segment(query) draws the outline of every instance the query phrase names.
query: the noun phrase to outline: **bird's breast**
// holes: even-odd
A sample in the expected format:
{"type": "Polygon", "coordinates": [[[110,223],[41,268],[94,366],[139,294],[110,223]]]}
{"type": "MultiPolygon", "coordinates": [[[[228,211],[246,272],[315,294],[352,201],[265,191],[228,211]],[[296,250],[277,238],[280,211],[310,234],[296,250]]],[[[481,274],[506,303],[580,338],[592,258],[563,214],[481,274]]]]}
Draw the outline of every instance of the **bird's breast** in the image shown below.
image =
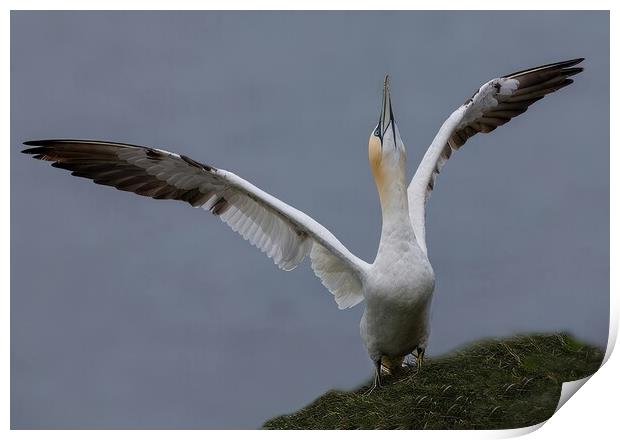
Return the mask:
{"type": "Polygon", "coordinates": [[[430,264],[427,259],[418,255],[405,252],[400,254],[396,254],[388,258],[377,259],[371,270],[365,289],[368,303],[372,303],[376,301],[390,303],[396,306],[414,307],[418,304],[427,302],[433,293],[435,280],[434,273],[430,264]]]}
{"type": "Polygon", "coordinates": [[[366,308],[360,324],[360,332],[370,356],[373,360],[383,355],[394,356],[401,356],[405,355],[427,340],[431,304],[434,287],[434,276],[429,265],[417,262],[404,261],[406,262],[393,261],[390,266],[375,265],[374,270],[366,286],[366,308]]]}

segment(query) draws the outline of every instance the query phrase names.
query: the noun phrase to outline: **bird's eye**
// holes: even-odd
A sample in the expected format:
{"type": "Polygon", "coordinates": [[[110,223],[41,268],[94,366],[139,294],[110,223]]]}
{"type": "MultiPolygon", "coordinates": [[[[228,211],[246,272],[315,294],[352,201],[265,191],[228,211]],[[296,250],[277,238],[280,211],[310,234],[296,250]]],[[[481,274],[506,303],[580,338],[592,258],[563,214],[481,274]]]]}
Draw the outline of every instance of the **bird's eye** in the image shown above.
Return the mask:
{"type": "Polygon", "coordinates": [[[380,128],[381,127],[377,126],[374,132],[374,134],[376,137],[380,137],[380,128]]]}

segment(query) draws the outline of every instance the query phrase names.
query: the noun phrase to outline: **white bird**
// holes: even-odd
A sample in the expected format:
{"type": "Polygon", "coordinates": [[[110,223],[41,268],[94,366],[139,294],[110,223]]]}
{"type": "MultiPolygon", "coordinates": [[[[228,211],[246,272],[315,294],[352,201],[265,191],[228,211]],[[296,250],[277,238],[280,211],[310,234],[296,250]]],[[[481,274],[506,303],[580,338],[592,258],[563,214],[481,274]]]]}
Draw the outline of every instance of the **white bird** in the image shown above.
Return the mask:
{"type": "Polygon", "coordinates": [[[572,83],[569,77],[584,70],[575,66],[584,60],[580,58],[529,69],[494,79],[486,83],[445,121],[425,154],[410,184],[406,183],[406,151],[394,118],[387,76],[385,81],[380,119],[369,140],[369,161],[379,194],[382,211],[382,232],[376,260],[370,264],[353,255],[331,232],[307,215],[265,192],[231,172],[200,163],[184,156],[159,149],[112,142],[83,140],[45,140],[24,142],[31,147],[22,151],[39,159],[53,162],[52,166],[72,171],[72,175],[88,178],[97,183],[157,199],[181,200],[211,212],[271,258],[283,270],[293,270],[308,254],[315,274],[333,295],[339,308],[346,309],[365,301],[366,306],[360,325],[361,335],[375,368],[374,386],[381,386],[381,368],[394,369],[402,365],[403,357],[414,352],[421,368],[429,334],[429,315],[436,277],[428,258],[425,236],[425,207],[439,171],[452,154],[477,132],[487,133],[527,110],[530,105],[547,95],[572,83]]]}

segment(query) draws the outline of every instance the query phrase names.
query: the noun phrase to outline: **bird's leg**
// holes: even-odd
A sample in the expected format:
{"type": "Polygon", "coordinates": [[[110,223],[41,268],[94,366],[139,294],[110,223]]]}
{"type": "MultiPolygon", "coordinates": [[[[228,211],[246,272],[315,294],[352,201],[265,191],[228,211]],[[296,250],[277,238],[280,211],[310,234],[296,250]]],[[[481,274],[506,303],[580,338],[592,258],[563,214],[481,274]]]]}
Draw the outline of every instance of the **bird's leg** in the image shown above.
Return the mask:
{"type": "Polygon", "coordinates": [[[381,376],[381,370],[382,366],[381,364],[381,360],[379,360],[375,362],[375,372],[374,383],[374,387],[378,387],[380,388],[382,387],[381,376]]]}
{"type": "Polygon", "coordinates": [[[381,378],[381,358],[377,359],[379,360],[374,361],[375,369],[374,379],[372,387],[367,391],[363,394],[366,395],[370,395],[376,388],[380,388],[382,387],[381,378]]]}
{"type": "Polygon", "coordinates": [[[424,356],[425,350],[418,347],[417,349],[416,347],[416,356],[417,372],[420,372],[424,361],[424,356]]]}

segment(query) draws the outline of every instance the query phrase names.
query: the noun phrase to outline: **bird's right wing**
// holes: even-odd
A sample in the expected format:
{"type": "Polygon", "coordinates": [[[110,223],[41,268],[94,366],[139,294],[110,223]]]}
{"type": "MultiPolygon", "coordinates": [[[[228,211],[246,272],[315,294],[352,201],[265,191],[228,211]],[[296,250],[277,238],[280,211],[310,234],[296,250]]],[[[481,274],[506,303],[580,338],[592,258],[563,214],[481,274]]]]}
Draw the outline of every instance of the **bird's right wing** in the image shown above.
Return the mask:
{"type": "Polygon", "coordinates": [[[574,82],[569,77],[581,72],[582,68],[574,66],[582,62],[584,58],[580,58],[532,68],[494,79],[482,85],[478,91],[451,115],[443,124],[424,156],[408,188],[409,209],[414,232],[419,245],[426,253],[425,230],[425,210],[427,201],[434,187],[436,178],[446,161],[471,137],[478,133],[489,133],[527,110],[529,106],[545,96],[574,82]]]}
{"type": "Polygon", "coordinates": [[[352,307],[363,300],[362,279],[368,264],[355,256],[325,228],[307,215],[256,187],[233,173],[197,162],[185,156],[154,148],[100,141],[70,140],[43,140],[25,142],[30,148],[23,151],[37,159],[53,162],[52,166],[72,171],[72,175],[91,179],[96,183],[154,198],[180,200],[212,212],[252,244],[268,255],[282,270],[293,270],[309,253],[314,272],[333,295],[340,309],[352,307]]]}

